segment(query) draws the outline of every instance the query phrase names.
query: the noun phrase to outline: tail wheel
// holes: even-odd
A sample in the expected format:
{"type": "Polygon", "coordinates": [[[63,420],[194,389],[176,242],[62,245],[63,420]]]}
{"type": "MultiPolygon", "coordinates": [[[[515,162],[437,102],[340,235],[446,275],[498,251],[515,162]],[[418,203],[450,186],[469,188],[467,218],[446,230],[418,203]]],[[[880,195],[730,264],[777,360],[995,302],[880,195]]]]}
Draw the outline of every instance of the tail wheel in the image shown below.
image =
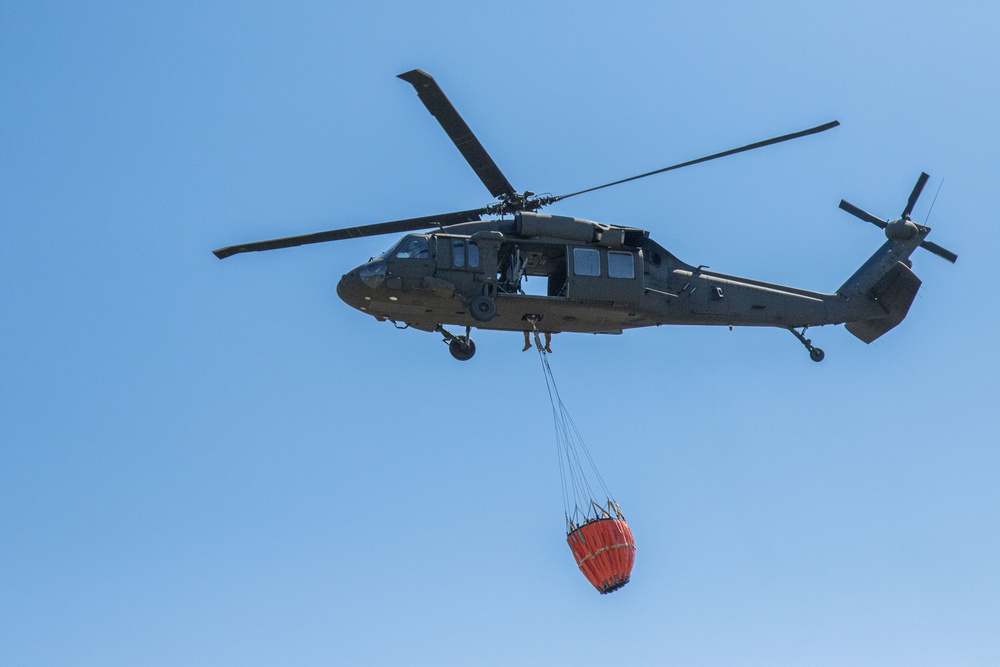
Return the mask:
{"type": "Polygon", "coordinates": [[[497,306],[495,300],[489,296],[485,295],[479,295],[472,300],[469,307],[470,313],[475,320],[482,322],[486,322],[494,318],[497,312],[497,306]]]}
{"type": "Polygon", "coordinates": [[[449,342],[449,351],[456,360],[463,361],[470,360],[474,355],[476,351],[476,346],[473,340],[467,336],[460,335],[452,338],[449,342]]]}

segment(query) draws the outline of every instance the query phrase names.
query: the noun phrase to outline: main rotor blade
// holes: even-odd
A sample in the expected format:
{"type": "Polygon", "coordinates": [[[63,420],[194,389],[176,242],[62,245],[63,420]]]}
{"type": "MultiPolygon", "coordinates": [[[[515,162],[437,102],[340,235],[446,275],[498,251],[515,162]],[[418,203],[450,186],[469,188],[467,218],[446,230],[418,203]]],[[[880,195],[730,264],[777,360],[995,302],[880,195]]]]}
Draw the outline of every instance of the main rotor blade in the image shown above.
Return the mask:
{"type": "Polygon", "coordinates": [[[809,129],[757,142],[740,147],[681,163],[583,190],[550,198],[546,203],[553,203],[567,198],[624,183],[688,166],[747,151],[832,129],[840,124],[837,120],[809,129]]]}
{"type": "Polygon", "coordinates": [[[485,209],[476,209],[431,216],[427,216],[327,231],[248,243],[220,248],[212,252],[220,259],[224,259],[232,255],[246,252],[279,249],[324,242],[418,230],[480,220],[480,213],[486,213],[485,209]]]}
{"type": "Polygon", "coordinates": [[[926,183],[929,178],[928,174],[922,172],[914,188],[911,193],[905,209],[902,214],[901,218],[906,219],[911,215],[914,206],[926,183]]]}
{"type": "Polygon", "coordinates": [[[954,253],[932,242],[924,240],[926,241],[921,242],[920,246],[938,256],[952,263],[955,263],[957,259],[957,255],[954,253]]]}
{"type": "Polygon", "coordinates": [[[883,229],[887,226],[887,221],[881,219],[869,213],[842,199],[838,207],[865,221],[867,221],[883,229]]]}
{"type": "Polygon", "coordinates": [[[428,110],[438,121],[469,164],[493,196],[498,198],[502,196],[512,197],[516,194],[515,190],[451,103],[433,77],[418,68],[398,75],[399,78],[413,85],[420,99],[428,110]]]}

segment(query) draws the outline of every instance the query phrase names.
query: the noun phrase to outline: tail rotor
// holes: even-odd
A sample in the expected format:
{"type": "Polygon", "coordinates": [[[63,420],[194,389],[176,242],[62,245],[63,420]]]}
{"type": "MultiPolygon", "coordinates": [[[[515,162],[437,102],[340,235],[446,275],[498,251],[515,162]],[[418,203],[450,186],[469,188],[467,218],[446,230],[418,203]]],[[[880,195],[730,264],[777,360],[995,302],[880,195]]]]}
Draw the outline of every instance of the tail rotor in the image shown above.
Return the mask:
{"type": "MultiPolygon", "coordinates": [[[[907,203],[900,217],[890,221],[884,220],[842,199],[839,207],[858,218],[874,225],[884,230],[887,238],[894,240],[907,240],[913,238],[925,230],[929,232],[929,227],[915,223],[910,219],[913,209],[929,178],[928,174],[922,172],[909,196],[907,203]]],[[[920,243],[921,247],[953,264],[958,259],[956,254],[934,243],[925,240],[920,243]]]]}

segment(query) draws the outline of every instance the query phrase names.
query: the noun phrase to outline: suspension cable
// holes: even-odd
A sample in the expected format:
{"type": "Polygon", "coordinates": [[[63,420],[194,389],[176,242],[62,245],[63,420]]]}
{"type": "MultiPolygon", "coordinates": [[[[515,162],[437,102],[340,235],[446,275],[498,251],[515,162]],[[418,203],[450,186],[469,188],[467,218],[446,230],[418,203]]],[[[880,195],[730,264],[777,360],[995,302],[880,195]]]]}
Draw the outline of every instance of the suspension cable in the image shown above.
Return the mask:
{"type": "Polygon", "coordinates": [[[620,508],[609,491],[582,437],[561,397],[544,347],[538,338],[538,331],[535,327],[535,340],[552,408],[565,517],[570,531],[585,522],[604,517],[621,516],[620,508]],[[594,491],[590,480],[595,480],[607,502],[602,505],[594,491]]]}

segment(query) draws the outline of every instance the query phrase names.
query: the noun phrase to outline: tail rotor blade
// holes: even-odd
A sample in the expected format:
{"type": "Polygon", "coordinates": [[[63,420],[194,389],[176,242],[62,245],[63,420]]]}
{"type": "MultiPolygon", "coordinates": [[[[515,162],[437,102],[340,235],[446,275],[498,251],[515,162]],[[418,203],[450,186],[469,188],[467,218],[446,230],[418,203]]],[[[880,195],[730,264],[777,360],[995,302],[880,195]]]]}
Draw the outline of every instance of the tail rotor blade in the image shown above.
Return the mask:
{"type": "Polygon", "coordinates": [[[957,259],[957,255],[954,253],[932,242],[924,240],[920,245],[921,247],[942,258],[952,263],[955,263],[957,259]]]}
{"type": "Polygon", "coordinates": [[[908,219],[913,209],[916,202],[930,176],[926,173],[922,172],[910,195],[909,199],[901,217],[904,219],[908,219]]]}
{"type": "Polygon", "coordinates": [[[881,219],[861,209],[845,200],[841,200],[839,207],[840,208],[860,219],[871,223],[883,229],[887,226],[887,221],[881,219]]]}

